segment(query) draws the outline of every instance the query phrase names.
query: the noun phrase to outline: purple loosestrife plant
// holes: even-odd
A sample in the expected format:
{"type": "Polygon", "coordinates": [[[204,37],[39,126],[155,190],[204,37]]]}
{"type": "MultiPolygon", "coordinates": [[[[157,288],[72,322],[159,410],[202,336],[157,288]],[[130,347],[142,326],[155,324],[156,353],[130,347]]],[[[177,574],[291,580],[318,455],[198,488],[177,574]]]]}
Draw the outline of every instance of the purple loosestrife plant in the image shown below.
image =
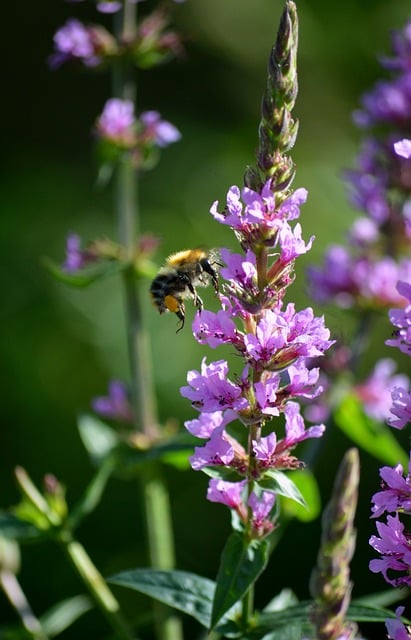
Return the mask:
{"type": "Polygon", "coordinates": [[[322,390],[317,384],[319,369],[307,367],[307,359],[321,356],[333,344],[323,318],[315,316],[311,308],[297,310],[293,303],[284,304],[285,295],[294,278],[295,260],[310,249],[313,238],[304,243],[300,223],[295,223],[308,194],[304,188],[293,190],[294,166],[288,152],[295,140],[297,125],[291,114],[297,92],[296,61],[297,37],[297,17],[294,2],[287,2],[276,42],[269,61],[267,89],[263,100],[256,168],[247,168],[244,188],[233,186],[228,190],[226,204],[221,208],[217,201],[212,204],[211,213],[216,221],[231,228],[239,244],[240,253],[221,249],[221,308],[218,312],[204,311],[197,314],[193,323],[194,338],[201,344],[214,348],[229,344],[239,356],[240,373],[230,373],[227,360],[219,360],[208,363],[204,357],[200,371],[190,371],[181,392],[199,413],[199,417],[186,423],[187,430],[208,442],[196,448],[191,460],[192,469],[212,471],[207,496],[210,501],[223,503],[235,513],[234,531],[224,551],[216,588],[211,623],[212,628],[236,600],[243,598],[243,629],[247,628],[253,581],[265,566],[267,549],[264,539],[278,524],[278,495],[299,496],[282,472],[302,468],[303,464],[293,453],[297,445],[308,438],[319,438],[325,429],[323,424],[306,428],[296,398],[315,398],[322,390]],[[234,436],[229,429],[234,422],[242,424],[242,431],[234,436]],[[235,575],[247,574],[250,579],[241,581],[235,575]],[[232,580],[230,596],[226,592],[228,580],[232,580]]]}

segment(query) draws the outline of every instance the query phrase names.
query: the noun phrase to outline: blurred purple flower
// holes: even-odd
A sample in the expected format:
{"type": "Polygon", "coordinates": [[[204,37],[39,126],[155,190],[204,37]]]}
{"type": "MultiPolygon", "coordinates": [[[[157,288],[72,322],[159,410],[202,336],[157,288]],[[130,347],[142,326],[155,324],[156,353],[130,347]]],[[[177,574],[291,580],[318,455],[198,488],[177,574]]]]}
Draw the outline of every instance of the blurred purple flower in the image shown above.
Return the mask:
{"type": "Polygon", "coordinates": [[[73,273],[85,267],[92,262],[97,261],[97,256],[87,249],[81,249],[82,242],[81,237],[74,233],[70,233],[66,239],[66,259],[62,266],[64,270],[70,273],[73,273]]]}
{"type": "Polygon", "coordinates": [[[55,34],[53,39],[55,50],[49,59],[50,66],[55,69],[67,61],[76,60],[80,61],[85,65],[89,67],[94,67],[101,63],[101,56],[98,55],[97,39],[96,37],[100,32],[94,28],[86,26],[76,19],[72,18],[67,21],[55,34]]]}
{"type": "Polygon", "coordinates": [[[375,420],[383,421],[387,421],[390,416],[392,401],[391,392],[394,387],[401,386],[409,384],[409,379],[403,374],[393,375],[396,368],[396,364],[393,360],[386,358],[377,362],[371,375],[363,383],[355,385],[354,392],[361,401],[363,406],[364,412],[375,420]]]}
{"type": "Polygon", "coordinates": [[[154,143],[160,147],[163,148],[181,139],[181,134],[176,127],[169,122],[161,119],[160,114],[156,111],[147,111],[140,114],[140,119],[144,127],[144,137],[153,140],[154,143]]]}
{"type": "Polygon", "coordinates": [[[411,158],[411,140],[405,138],[403,139],[398,141],[394,143],[394,149],[396,154],[404,158],[409,159],[411,158]]]}
{"type": "Polygon", "coordinates": [[[97,131],[99,136],[107,139],[117,144],[124,145],[132,145],[135,140],[135,134],[134,129],[136,122],[134,112],[134,103],[130,100],[124,100],[116,98],[111,98],[105,104],[102,112],[97,121],[97,131]]]}
{"type": "Polygon", "coordinates": [[[129,400],[127,388],[124,383],[118,380],[112,380],[109,384],[108,391],[108,395],[97,397],[92,400],[92,407],[95,412],[96,413],[104,418],[115,420],[126,423],[133,423],[133,412],[129,400]]]}

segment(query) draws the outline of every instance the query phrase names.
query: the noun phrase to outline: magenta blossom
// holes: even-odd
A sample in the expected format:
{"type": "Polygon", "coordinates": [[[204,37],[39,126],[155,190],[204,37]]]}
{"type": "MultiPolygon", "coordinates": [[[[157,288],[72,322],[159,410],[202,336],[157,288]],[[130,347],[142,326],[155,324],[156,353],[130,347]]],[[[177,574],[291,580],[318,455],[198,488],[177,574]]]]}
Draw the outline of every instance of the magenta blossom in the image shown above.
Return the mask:
{"type": "Polygon", "coordinates": [[[90,264],[98,259],[97,255],[88,249],[83,249],[81,237],[77,234],[71,233],[67,236],[66,243],[66,258],[64,263],[62,266],[63,270],[69,273],[74,273],[90,264]]]}
{"type": "Polygon", "coordinates": [[[373,495],[372,500],[373,504],[372,509],[372,518],[380,517],[384,513],[394,513],[397,511],[403,511],[411,513],[411,459],[409,460],[408,474],[404,479],[403,472],[403,468],[400,463],[394,468],[387,466],[382,467],[379,473],[382,480],[382,490],[373,495]]]}
{"type": "Polygon", "coordinates": [[[411,564],[411,556],[410,535],[405,532],[405,525],[399,520],[398,513],[394,516],[387,515],[387,524],[380,522],[375,523],[380,537],[375,536],[371,536],[369,543],[381,556],[381,558],[371,560],[369,566],[370,570],[374,573],[382,573],[386,582],[395,587],[406,586],[411,586],[411,576],[409,571],[411,564]],[[394,571],[394,577],[391,576],[394,571]],[[395,577],[396,573],[400,574],[395,577]]]}
{"type": "Polygon", "coordinates": [[[411,629],[403,624],[400,619],[405,609],[404,607],[397,607],[396,612],[396,619],[388,618],[385,623],[387,629],[388,635],[389,640],[411,640],[411,629]]]}
{"type": "Polygon", "coordinates": [[[400,387],[394,387],[391,392],[392,404],[390,411],[392,415],[389,416],[387,421],[390,426],[394,428],[401,429],[408,424],[411,423],[411,393],[405,389],[400,387]]]}

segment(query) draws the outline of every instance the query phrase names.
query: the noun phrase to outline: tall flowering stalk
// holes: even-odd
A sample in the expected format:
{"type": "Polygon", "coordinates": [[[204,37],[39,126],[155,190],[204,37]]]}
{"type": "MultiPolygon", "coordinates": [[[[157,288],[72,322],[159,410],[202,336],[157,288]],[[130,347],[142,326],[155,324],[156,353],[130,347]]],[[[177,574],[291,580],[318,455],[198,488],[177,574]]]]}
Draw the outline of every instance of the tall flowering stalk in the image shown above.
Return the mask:
{"type": "MultiPolygon", "coordinates": [[[[212,204],[211,213],[216,221],[231,228],[240,246],[240,253],[221,248],[221,308],[218,312],[204,311],[197,314],[193,323],[194,338],[201,344],[214,348],[229,344],[241,359],[241,371],[230,375],[228,361],[202,362],[200,371],[190,371],[181,392],[199,413],[199,417],[186,423],[189,432],[207,442],[196,449],[190,461],[194,470],[214,468],[207,495],[209,500],[226,504],[236,516],[234,537],[228,542],[219,575],[223,575],[225,558],[232,558],[233,549],[240,536],[246,545],[262,540],[275,528],[278,512],[276,494],[286,493],[282,472],[302,468],[303,464],[292,452],[299,443],[307,439],[320,437],[325,429],[322,424],[305,428],[297,398],[315,398],[322,390],[317,384],[319,370],[307,367],[307,358],[320,356],[333,344],[322,317],[316,317],[311,308],[298,311],[292,302],[285,305],[283,301],[289,285],[293,282],[295,260],[310,249],[313,239],[304,242],[300,223],[293,225],[308,194],[303,187],[293,191],[294,165],[287,153],[295,141],[297,125],[291,114],[297,92],[296,58],[297,44],[297,19],[295,3],[288,1],[283,15],[276,43],[269,59],[267,89],[263,100],[256,168],[247,168],[244,188],[233,186],[229,189],[225,206],[220,211],[218,201],[212,204]],[[237,421],[244,428],[237,437],[230,433],[230,426],[237,421]]],[[[248,621],[253,590],[248,585],[243,600],[243,623],[248,621]]],[[[218,617],[214,601],[214,618],[218,617]]]]}

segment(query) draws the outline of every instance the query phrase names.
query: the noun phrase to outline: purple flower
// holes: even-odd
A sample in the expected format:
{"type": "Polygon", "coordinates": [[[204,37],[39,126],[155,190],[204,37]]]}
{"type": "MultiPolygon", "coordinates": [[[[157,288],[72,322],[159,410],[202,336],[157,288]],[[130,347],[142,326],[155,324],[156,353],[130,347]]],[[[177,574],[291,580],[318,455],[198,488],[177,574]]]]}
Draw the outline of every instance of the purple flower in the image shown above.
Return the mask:
{"type": "Polygon", "coordinates": [[[382,482],[382,490],[373,495],[372,500],[373,504],[372,509],[372,517],[376,518],[380,516],[385,512],[393,512],[400,511],[411,512],[411,459],[409,460],[408,474],[404,479],[403,474],[403,468],[400,463],[394,468],[387,466],[382,467],[379,472],[382,482]]]}
{"type": "Polygon", "coordinates": [[[135,134],[134,129],[136,122],[134,114],[134,103],[130,100],[123,100],[115,98],[111,98],[105,103],[102,113],[97,121],[97,131],[100,136],[109,140],[117,144],[129,146],[133,144],[135,140],[135,134]]]}
{"type": "Polygon", "coordinates": [[[211,363],[208,366],[203,358],[201,373],[195,370],[188,373],[187,378],[189,385],[181,388],[180,391],[183,396],[191,400],[193,407],[207,413],[228,409],[239,411],[248,407],[248,401],[242,395],[242,391],[241,386],[236,385],[227,379],[228,370],[228,366],[227,362],[222,360],[211,363]]]}
{"type": "Polygon", "coordinates": [[[241,193],[237,186],[231,187],[227,194],[226,207],[222,213],[218,213],[218,200],[213,203],[210,212],[217,221],[230,227],[243,235],[247,243],[255,241],[257,237],[266,238],[274,237],[276,232],[282,227],[284,221],[296,219],[299,215],[299,208],[306,200],[308,192],[304,189],[298,189],[286,199],[280,200],[279,195],[272,190],[271,180],[267,180],[261,191],[261,194],[245,186],[241,193]],[[241,195],[245,206],[241,202],[241,195]]]}
{"type": "Polygon", "coordinates": [[[397,429],[401,429],[409,423],[411,423],[411,394],[405,389],[398,387],[394,387],[391,392],[392,404],[390,411],[395,417],[389,416],[387,421],[390,426],[397,429]]]}
{"type": "Polygon", "coordinates": [[[262,491],[260,497],[257,496],[255,492],[251,492],[248,500],[248,504],[252,513],[251,525],[252,527],[253,537],[258,538],[262,538],[273,530],[274,524],[268,519],[274,505],[276,497],[274,493],[267,491],[262,491]]]}
{"type": "Polygon", "coordinates": [[[395,387],[402,386],[409,383],[408,378],[402,374],[393,375],[397,364],[392,360],[388,358],[381,360],[376,364],[372,373],[364,383],[355,386],[354,390],[356,394],[362,402],[365,413],[376,420],[385,421],[389,418],[392,404],[391,390],[395,387]]]}
{"type": "Polygon", "coordinates": [[[228,410],[224,413],[221,411],[216,411],[212,413],[201,413],[199,418],[188,421],[185,422],[185,426],[189,432],[196,437],[205,439],[210,437],[215,429],[221,426],[225,426],[237,418],[236,412],[231,412],[228,410]]]}
{"type": "Polygon", "coordinates": [[[389,319],[396,329],[394,333],[394,337],[386,341],[387,345],[399,348],[404,353],[411,356],[411,285],[407,282],[398,282],[397,287],[398,292],[408,303],[404,309],[391,309],[389,312],[389,319]]]}
{"type": "Polygon", "coordinates": [[[234,450],[224,431],[224,427],[221,426],[214,429],[207,443],[201,447],[195,447],[194,453],[190,458],[191,467],[195,470],[199,470],[205,467],[212,466],[229,466],[234,458],[234,450]]]}
{"type": "Polygon", "coordinates": [[[193,333],[197,341],[201,344],[208,344],[212,349],[222,344],[231,344],[236,345],[239,341],[239,333],[231,316],[228,312],[221,310],[216,313],[205,310],[195,316],[192,326],[193,333]]]}
{"type": "Polygon", "coordinates": [[[380,537],[373,535],[370,539],[369,543],[381,556],[381,558],[371,560],[369,566],[370,570],[374,573],[382,573],[385,581],[395,587],[406,586],[411,586],[411,576],[409,572],[411,564],[411,555],[410,536],[405,531],[404,525],[396,514],[395,516],[387,516],[387,524],[380,522],[376,523],[378,533],[380,537]],[[399,577],[390,577],[387,572],[399,572],[399,577]]]}
{"type": "Polygon", "coordinates": [[[411,632],[410,628],[405,626],[400,619],[405,609],[404,607],[397,607],[396,612],[396,619],[388,618],[385,622],[386,627],[388,634],[388,638],[391,640],[411,640],[411,632]]]}
{"type": "Polygon", "coordinates": [[[81,248],[82,241],[80,236],[74,233],[72,233],[67,236],[66,243],[66,259],[62,267],[66,272],[73,273],[87,266],[89,263],[97,260],[97,256],[90,251],[91,250],[81,248]]]}
{"type": "Polygon", "coordinates": [[[242,506],[243,502],[243,494],[248,481],[244,480],[239,482],[230,482],[215,478],[212,478],[209,483],[209,486],[207,494],[207,499],[213,502],[218,502],[224,504],[230,508],[236,510],[242,506]]]}
{"type": "Polygon", "coordinates": [[[140,119],[143,125],[144,133],[144,138],[152,140],[157,145],[162,148],[163,148],[181,139],[181,134],[176,127],[169,122],[161,119],[160,114],[156,111],[148,111],[140,113],[140,119]]]}
{"type": "Polygon", "coordinates": [[[405,138],[403,139],[398,141],[394,143],[393,148],[394,146],[394,150],[397,155],[407,159],[411,159],[411,140],[405,138]]]}
{"type": "Polygon", "coordinates": [[[113,380],[109,384],[108,391],[108,395],[94,398],[92,401],[92,406],[94,411],[101,416],[107,419],[112,419],[127,423],[132,423],[133,419],[133,412],[129,400],[126,386],[121,381],[113,380]]]}
{"type": "Polygon", "coordinates": [[[284,408],[284,412],[286,420],[285,430],[286,432],[285,438],[280,441],[277,447],[277,452],[287,449],[289,450],[295,447],[299,443],[309,438],[318,438],[322,436],[325,430],[325,425],[316,425],[305,429],[304,421],[300,413],[300,407],[298,403],[289,401],[284,408]]]}
{"type": "Polygon", "coordinates": [[[55,34],[53,39],[55,52],[50,56],[49,62],[53,70],[69,60],[77,60],[89,67],[94,67],[101,63],[101,57],[98,53],[99,45],[99,37],[105,32],[96,30],[95,28],[86,26],[76,19],[69,19],[55,34]]]}

